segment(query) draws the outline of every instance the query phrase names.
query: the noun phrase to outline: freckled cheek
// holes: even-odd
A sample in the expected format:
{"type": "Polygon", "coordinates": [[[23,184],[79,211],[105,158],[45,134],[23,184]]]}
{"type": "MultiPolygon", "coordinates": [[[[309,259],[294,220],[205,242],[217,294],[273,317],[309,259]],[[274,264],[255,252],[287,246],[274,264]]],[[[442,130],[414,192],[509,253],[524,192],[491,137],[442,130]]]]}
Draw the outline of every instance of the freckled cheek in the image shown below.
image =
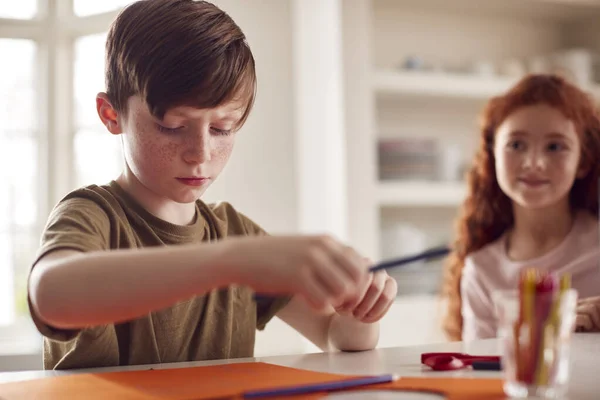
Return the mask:
{"type": "Polygon", "coordinates": [[[168,165],[172,164],[177,156],[178,146],[174,143],[167,143],[159,138],[148,137],[152,135],[148,135],[145,137],[138,137],[136,144],[136,150],[138,161],[145,166],[144,170],[149,171],[164,170],[168,165]]]}
{"type": "Polygon", "coordinates": [[[212,152],[212,159],[224,162],[227,161],[232,151],[233,147],[233,141],[225,141],[227,142],[220,143],[216,145],[212,152]]]}
{"type": "Polygon", "coordinates": [[[177,158],[179,147],[176,143],[156,143],[154,147],[154,151],[156,155],[155,160],[157,164],[162,165],[169,164],[173,162],[177,158]]]}

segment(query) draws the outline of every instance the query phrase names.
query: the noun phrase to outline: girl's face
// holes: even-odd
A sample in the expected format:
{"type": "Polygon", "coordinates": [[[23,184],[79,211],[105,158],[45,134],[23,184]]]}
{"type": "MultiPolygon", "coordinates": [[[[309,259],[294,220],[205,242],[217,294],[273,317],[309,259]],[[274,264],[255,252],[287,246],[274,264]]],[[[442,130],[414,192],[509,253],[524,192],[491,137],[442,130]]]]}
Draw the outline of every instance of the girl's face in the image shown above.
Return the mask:
{"type": "Polygon", "coordinates": [[[551,207],[569,201],[569,193],[576,178],[582,177],[584,171],[580,169],[581,147],[579,138],[574,124],[558,110],[545,104],[538,104],[518,109],[508,116],[497,129],[494,146],[495,165],[497,178],[500,188],[513,202],[524,208],[536,209],[551,207]]]}

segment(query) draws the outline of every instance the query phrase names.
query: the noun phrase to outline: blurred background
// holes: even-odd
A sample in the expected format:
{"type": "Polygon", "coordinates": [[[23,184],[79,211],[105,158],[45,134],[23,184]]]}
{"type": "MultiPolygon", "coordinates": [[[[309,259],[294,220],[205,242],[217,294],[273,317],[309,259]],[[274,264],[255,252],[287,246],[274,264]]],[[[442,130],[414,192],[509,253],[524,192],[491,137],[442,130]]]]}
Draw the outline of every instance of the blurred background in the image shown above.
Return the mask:
{"type": "MultiPolygon", "coordinates": [[[[258,95],[254,111],[239,135],[231,163],[207,194],[205,201],[227,200],[272,233],[328,232],[346,241],[374,260],[413,253],[451,241],[454,219],[465,192],[463,176],[478,143],[477,117],[487,99],[506,90],[524,74],[532,72],[562,72],[595,95],[600,96],[597,55],[600,50],[599,0],[215,0],[244,29],[257,61],[258,95]]],[[[108,26],[128,0],[0,0],[0,158],[3,187],[0,191],[0,371],[41,369],[41,339],[29,320],[26,296],[26,277],[50,209],[68,192],[82,185],[106,183],[117,176],[122,164],[118,139],[105,131],[95,112],[95,94],[103,90],[104,42],[108,26]]],[[[414,265],[393,273],[400,287],[395,305],[382,322],[381,348],[444,341],[440,326],[443,302],[440,298],[441,262],[414,265]]],[[[277,319],[258,335],[256,356],[318,351],[277,319]]]]}

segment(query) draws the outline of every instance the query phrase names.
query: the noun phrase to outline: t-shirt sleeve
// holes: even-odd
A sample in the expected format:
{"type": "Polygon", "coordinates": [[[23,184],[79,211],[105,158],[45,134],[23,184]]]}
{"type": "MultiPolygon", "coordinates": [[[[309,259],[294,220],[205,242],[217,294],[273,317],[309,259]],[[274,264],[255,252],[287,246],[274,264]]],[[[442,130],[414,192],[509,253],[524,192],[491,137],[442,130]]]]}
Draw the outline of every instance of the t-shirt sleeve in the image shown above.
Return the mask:
{"type": "MultiPolygon", "coordinates": [[[[74,250],[82,252],[101,251],[109,248],[110,223],[107,215],[101,207],[90,199],[78,198],[69,198],[62,201],[54,208],[49,217],[41,239],[41,245],[35,257],[31,271],[40,259],[51,252],[58,250],[74,250]]],[[[34,323],[41,334],[50,339],[60,341],[69,341],[77,336],[80,330],[67,330],[54,328],[41,321],[33,309],[30,297],[28,293],[28,300],[29,310],[34,323]]]]}
{"type": "Polygon", "coordinates": [[[496,321],[494,315],[494,308],[490,293],[486,288],[483,283],[477,267],[471,258],[467,256],[461,279],[461,290],[463,325],[462,341],[470,341],[480,339],[492,338],[496,336],[496,321]]]}
{"type": "MultiPolygon", "coordinates": [[[[264,297],[257,301],[257,330],[264,330],[268,322],[283,308],[290,302],[291,298],[290,296],[285,296],[281,297],[264,297]]],[[[267,235],[268,233],[261,227],[249,218],[242,214],[240,214],[246,230],[247,234],[253,236],[267,235]]]]}

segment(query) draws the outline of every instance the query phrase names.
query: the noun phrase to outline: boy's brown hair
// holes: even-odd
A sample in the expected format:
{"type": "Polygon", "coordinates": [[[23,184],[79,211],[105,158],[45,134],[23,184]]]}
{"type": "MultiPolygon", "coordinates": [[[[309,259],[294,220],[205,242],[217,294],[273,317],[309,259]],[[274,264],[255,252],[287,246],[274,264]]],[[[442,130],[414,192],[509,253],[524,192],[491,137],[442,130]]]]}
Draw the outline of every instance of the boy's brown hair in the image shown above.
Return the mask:
{"type": "Polygon", "coordinates": [[[107,95],[116,111],[126,113],[127,99],[133,95],[139,95],[147,104],[152,115],[161,120],[169,108],[184,105],[200,108],[212,108],[234,100],[240,102],[245,111],[238,125],[238,129],[245,122],[253,105],[256,91],[256,76],[254,59],[242,29],[223,11],[207,1],[177,0],[141,0],[126,7],[114,21],[108,33],[106,45],[106,83],[107,95]]]}

